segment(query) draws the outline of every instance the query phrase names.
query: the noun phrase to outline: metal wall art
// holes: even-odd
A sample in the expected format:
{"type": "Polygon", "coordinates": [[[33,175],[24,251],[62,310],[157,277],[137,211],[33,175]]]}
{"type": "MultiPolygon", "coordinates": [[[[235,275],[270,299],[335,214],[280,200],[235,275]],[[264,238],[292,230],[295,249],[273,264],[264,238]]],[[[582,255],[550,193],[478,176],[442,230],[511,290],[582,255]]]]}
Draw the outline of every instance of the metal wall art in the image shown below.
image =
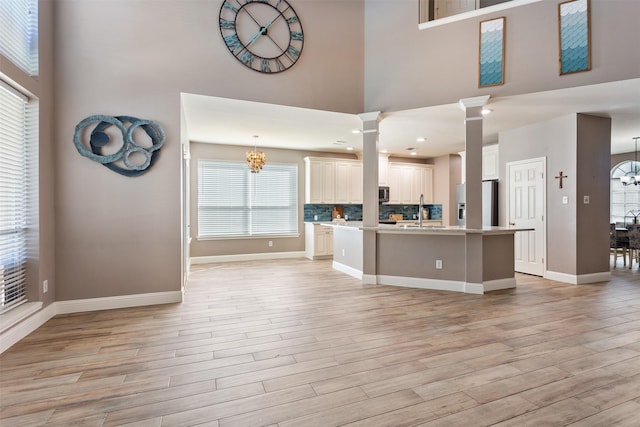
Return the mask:
{"type": "Polygon", "coordinates": [[[559,22],[559,59],[560,75],[577,72],[590,70],[591,66],[590,57],[590,23],[589,0],[572,0],[558,4],[559,22]]]}
{"type": "Polygon", "coordinates": [[[504,59],[505,47],[505,35],[506,17],[502,17],[480,22],[479,62],[479,87],[500,85],[504,83],[504,71],[505,63],[504,59]]]}
{"type": "Polygon", "coordinates": [[[152,166],[158,157],[159,151],[165,142],[165,134],[159,124],[149,120],[144,120],[129,116],[117,116],[93,115],[82,120],[76,127],[73,139],[75,146],[80,154],[103,165],[113,171],[128,177],[134,177],[142,175],[152,166]],[[119,130],[122,138],[121,145],[112,144],[112,134],[115,129],[119,130]],[[150,140],[150,144],[140,142],[142,135],[135,131],[141,129],[150,140]],[[92,124],[96,124],[89,136],[88,143],[82,141],[87,139],[85,128],[92,124]],[[134,139],[134,132],[139,139],[138,143],[134,139]]]}

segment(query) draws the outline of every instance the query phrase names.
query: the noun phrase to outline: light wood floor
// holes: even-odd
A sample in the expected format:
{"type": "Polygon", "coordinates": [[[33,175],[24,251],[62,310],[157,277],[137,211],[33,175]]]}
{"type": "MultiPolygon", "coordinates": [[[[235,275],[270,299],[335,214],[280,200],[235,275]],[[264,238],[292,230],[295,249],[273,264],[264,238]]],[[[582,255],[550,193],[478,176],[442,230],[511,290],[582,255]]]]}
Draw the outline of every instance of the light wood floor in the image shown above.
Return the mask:
{"type": "Polygon", "coordinates": [[[484,296],[368,285],[331,269],[330,261],[286,260],[195,266],[183,304],[58,316],[0,356],[0,426],[9,426],[288,426],[563,426],[640,426],[640,274],[638,269],[615,268],[610,283],[574,286],[522,275],[515,290],[498,291],[484,296]]]}

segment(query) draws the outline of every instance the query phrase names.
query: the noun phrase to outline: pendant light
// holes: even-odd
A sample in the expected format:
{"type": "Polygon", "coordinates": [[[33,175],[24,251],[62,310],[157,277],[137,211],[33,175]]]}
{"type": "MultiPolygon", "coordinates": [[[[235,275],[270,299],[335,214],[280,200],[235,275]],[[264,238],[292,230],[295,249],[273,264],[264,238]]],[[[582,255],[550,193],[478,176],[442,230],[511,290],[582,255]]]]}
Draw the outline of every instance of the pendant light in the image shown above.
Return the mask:
{"type": "Polygon", "coordinates": [[[638,145],[637,147],[639,137],[634,137],[635,143],[635,159],[632,163],[632,170],[626,173],[620,179],[621,183],[625,186],[632,185],[640,185],[640,171],[638,168],[638,161],[637,157],[638,153],[638,145]]]}
{"type": "Polygon", "coordinates": [[[254,134],[254,147],[253,151],[246,152],[246,161],[251,173],[259,173],[262,168],[266,162],[266,156],[264,152],[258,152],[257,149],[256,143],[258,136],[254,134]]]}

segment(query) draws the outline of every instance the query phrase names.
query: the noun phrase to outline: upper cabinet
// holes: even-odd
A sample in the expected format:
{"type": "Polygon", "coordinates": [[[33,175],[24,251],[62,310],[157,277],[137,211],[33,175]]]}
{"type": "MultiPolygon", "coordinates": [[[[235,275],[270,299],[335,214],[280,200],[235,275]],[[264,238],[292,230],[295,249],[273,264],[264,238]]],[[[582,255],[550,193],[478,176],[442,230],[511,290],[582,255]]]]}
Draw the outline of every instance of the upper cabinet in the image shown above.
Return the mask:
{"type": "Polygon", "coordinates": [[[401,163],[396,163],[390,162],[388,166],[388,182],[390,189],[390,193],[389,204],[418,204],[420,199],[420,195],[424,195],[424,203],[433,203],[433,166],[421,164],[401,163]]]}
{"type": "Polygon", "coordinates": [[[363,195],[363,170],[361,162],[355,160],[323,158],[305,157],[305,203],[322,204],[340,203],[345,204],[357,204],[362,203],[363,195]]]}

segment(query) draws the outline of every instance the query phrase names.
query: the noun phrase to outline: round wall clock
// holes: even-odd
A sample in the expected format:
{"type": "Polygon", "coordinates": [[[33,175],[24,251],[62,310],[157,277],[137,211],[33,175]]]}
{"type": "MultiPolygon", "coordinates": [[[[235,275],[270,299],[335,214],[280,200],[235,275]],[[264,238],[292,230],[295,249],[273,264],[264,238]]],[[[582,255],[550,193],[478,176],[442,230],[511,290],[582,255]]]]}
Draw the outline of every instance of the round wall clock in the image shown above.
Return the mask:
{"type": "Polygon", "coordinates": [[[302,51],[304,39],[302,26],[296,13],[290,4],[284,0],[225,0],[221,7],[219,15],[219,26],[222,37],[228,49],[237,60],[253,70],[264,73],[276,73],[284,71],[293,66],[299,58],[302,51]]]}

